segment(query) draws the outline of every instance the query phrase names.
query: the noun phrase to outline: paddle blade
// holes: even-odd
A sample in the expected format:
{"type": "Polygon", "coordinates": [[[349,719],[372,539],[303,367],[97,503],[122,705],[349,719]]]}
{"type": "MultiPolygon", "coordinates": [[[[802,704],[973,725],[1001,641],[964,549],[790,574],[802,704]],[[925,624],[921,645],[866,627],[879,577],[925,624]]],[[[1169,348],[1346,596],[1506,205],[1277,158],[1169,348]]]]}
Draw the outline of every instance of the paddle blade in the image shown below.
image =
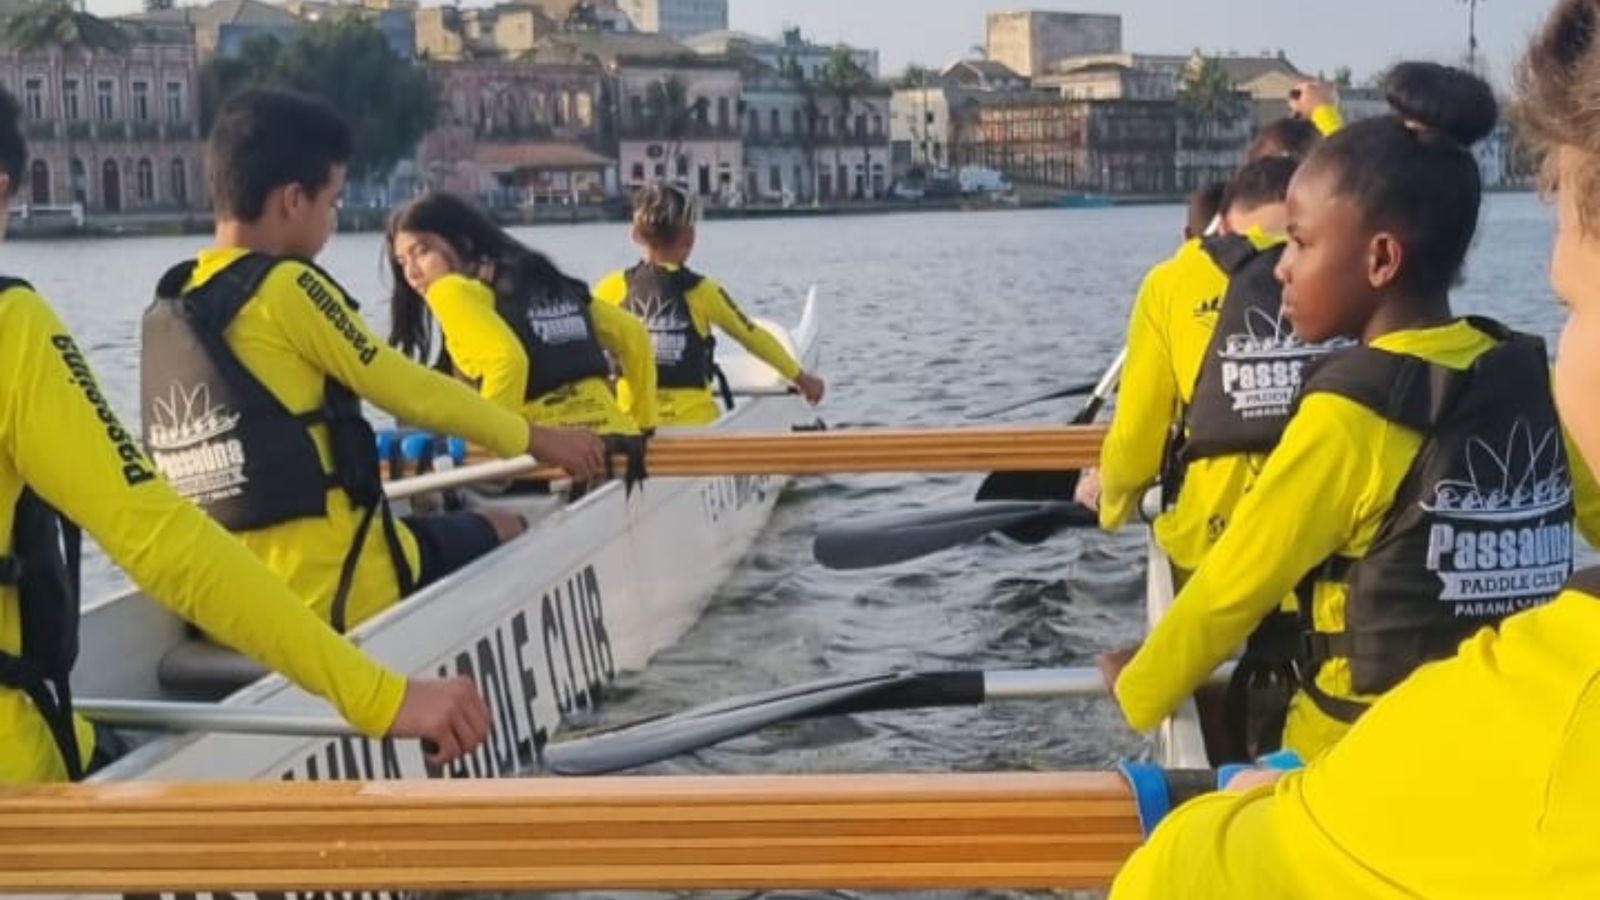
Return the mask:
{"type": "Polygon", "coordinates": [[[1079,385],[1075,385],[1025,400],[1011,403],[967,414],[966,418],[975,420],[990,418],[1042,403],[1089,394],[1097,388],[1099,382],[1090,382],[1079,385]]]}
{"type": "Polygon", "coordinates": [[[776,725],[808,718],[876,711],[979,705],[985,700],[985,673],[978,671],[933,673],[912,673],[831,679],[723,701],[667,717],[657,717],[576,740],[558,742],[545,750],[546,769],[561,775],[598,775],[635,768],[695,751],[776,725]]]}
{"type": "Polygon", "coordinates": [[[1035,503],[989,503],[947,511],[901,513],[861,520],[819,530],[813,548],[815,559],[827,568],[838,570],[855,570],[889,565],[921,557],[979,539],[991,533],[1018,526],[1036,519],[1055,519],[1068,514],[1071,504],[1035,503]]]}
{"type": "Polygon", "coordinates": [[[556,742],[545,750],[546,769],[560,775],[600,775],[647,765],[743,736],[784,721],[805,717],[817,710],[867,694],[895,681],[898,676],[887,675],[864,678],[836,679],[722,702],[664,718],[655,718],[577,740],[556,742]]]}
{"type": "MultiPolygon", "coordinates": [[[[1053,501],[1064,502],[1072,500],[1081,472],[1077,470],[1043,472],[997,472],[987,477],[981,485],[975,499],[979,501],[1053,501]]],[[[1079,412],[1072,421],[1073,426],[1092,423],[1104,403],[1104,398],[1096,394],[1079,412]]]]}

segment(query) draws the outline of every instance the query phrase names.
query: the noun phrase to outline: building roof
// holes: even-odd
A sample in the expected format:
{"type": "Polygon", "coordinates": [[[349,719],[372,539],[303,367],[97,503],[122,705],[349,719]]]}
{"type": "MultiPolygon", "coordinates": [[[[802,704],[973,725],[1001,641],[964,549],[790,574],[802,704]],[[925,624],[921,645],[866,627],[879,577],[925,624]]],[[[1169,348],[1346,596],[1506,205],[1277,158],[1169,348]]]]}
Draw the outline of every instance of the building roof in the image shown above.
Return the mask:
{"type": "Polygon", "coordinates": [[[282,7],[257,0],[214,0],[206,5],[177,6],[170,9],[136,14],[124,18],[134,21],[187,23],[200,27],[214,28],[231,24],[287,27],[303,24],[302,20],[282,7]]]}
{"type": "Polygon", "coordinates": [[[972,60],[960,60],[949,65],[940,75],[947,78],[953,77],[958,70],[965,69],[982,80],[991,81],[1023,80],[1022,76],[1004,64],[993,60],[976,59],[972,60]]]}
{"type": "Polygon", "coordinates": [[[697,52],[720,52],[733,44],[744,44],[754,47],[782,47],[778,41],[751,33],[733,30],[720,30],[700,34],[684,39],[681,43],[697,52]]]}
{"type": "Polygon", "coordinates": [[[493,172],[505,172],[521,170],[564,170],[606,168],[615,162],[611,158],[595,153],[577,144],[554,142],[535,143],[479,143],[474,150],[474,161],[480,166],[493,172]]]}
{"type": "Polygon", "coordinates": [[[1224,69],[1236,85],[1244,85],[1270,74],[1281,74],[1291,77],[1302,78],[1306,75],[1286,59],[1282,54],[1267,56],[1223,56],[1213,57],[1224,69]]]}
{"type": "Polygon", "coordinates": [[[704,60],[682,43],[656,34],[645,33],[591,32],[573,32],[552,35],[543,42],[546,47],[578,59],[591,57],[610,64],[626,60],[644,60],[657,61],[688,57],[704,65],[704,60]]]}

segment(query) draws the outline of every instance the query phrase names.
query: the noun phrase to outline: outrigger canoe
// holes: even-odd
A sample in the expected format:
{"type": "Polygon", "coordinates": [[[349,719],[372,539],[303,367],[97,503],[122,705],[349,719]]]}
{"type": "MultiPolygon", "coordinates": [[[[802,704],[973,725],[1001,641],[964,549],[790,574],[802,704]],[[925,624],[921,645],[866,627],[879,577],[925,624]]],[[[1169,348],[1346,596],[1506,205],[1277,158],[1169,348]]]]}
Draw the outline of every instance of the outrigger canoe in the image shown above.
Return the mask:
{"type": "MultiPolygon", "coordinates": [[[[353,630],[350,638],[396,670],[416,676],[468,674],[478,682],[495,718],[492,734],[481,750],[443,771],[425,764],[420,743],[343,738],[209,734],[157,735],[94,777],[96,781],[320,780],[514,776],[538,769],[543,745],[574,719],[592,713],[620,674],[644,670],[654,655],[682,638],[763,529],[786,482],[772,477],[653,479],[629,495],[620,482],[608,483],[571,503],[558,494],[471,501],[509,506],[529,518],[527,534],[353,630]]],[[[328,711],[326,705],[273,674],[264,677],[241,657],[198,640],[178,618],[135,591],[85,608],[74,694],[80,698],[145,702],[194,701],[288,717],[328,711]]],[[[718,359],[737,393],[749,396],[712,428],[713,433],[786,432],[816,418],[765,365],[733,347],[718,359]]],[[[813,289],[793,330],[765,323],[809,369],[818,355],[819,314],[813,289]]]]}

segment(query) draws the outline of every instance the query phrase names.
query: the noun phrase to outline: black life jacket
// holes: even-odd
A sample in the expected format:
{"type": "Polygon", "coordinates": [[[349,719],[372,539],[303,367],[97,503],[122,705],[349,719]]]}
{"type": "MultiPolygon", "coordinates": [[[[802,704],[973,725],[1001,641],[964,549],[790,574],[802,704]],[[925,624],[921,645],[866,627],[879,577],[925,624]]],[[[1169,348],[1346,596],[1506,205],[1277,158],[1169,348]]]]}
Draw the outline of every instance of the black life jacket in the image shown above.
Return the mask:
{"type": "Polygon", "coordinates": [[[695,328],[687,296],[704,278],[684,267],[673,271],[643,262],[626,272],[628,291],[624,308],[642,320],[651,333],[658,371],[658,387],[665,389],[703,389],[711,385],[716,375],[714,361],[715,339],[709,335],[703,335],[695,328]]]}
{"type": "Polygon", "coordinates": [[[559,388],[590,378],[604,378],[610,374],[610,365],[597,338],[590,309],[591,299],[586,289],[576,285],[565,285],[556,290],[524,289],[516,293],[496,291],[496,308],[523,346],[531,366],[524,399],[533,400],[559,388]]]}
{"type": "Polygon", "coordinates": [[[1554,600],[1572,572],[1574,521],[1573,484],[1559,419],[1552,400],[1545,343],[1489,320],[1472,318],[1470,324],[1500,342],[1463,372],[1412,357],[1363,346],[1329,358],[1308,379],[1305,394],[1330,393],[1356,401],[1388,420],[1423,434],[1424,440],[1367,555],[1358,560],[1336,557],[1312,572],[1301,587],[1301,617],[1306,636],[1301,685],[1324,712],[1345,721],[1355,721],[1366,705],[1328,696],[1315,686],[1316,671],[1331,657],[1348,658],[1355,692],[1380,695],[1424,663],[1452,655],[1462,640],[1510,615],[1554,600]],[[1312,624],[1311,589],[1318,580],[1347,583],[1344,633],[1317,632],[1312,624]]]}
{"type": "MultiPolygon", "coordinates": [[[[364,514],[345,560],[333,605],[332,626],[345,630],[345,610],[359,556],[372,521],[380,515],[402,594],[411,592],[414,582],[383,492],[375,436],[354,393],[332,377],[325,381],[323,407],[305,414],[293,414],[243,364],[224,340],[224,331],[255,294],[273,268],[284,259],[253,253],[243,256],[197,289],[185,292],[196,264],[191,260],[169,270],[158,284],[155,300],[144,314],[141,353],[141,403],[144,441],[154,465],[181,495],[194,502],[230,531],[248,531],[327,514],[326,492],[338,486],[364,514]],[[319,424],[328,428],[335,472],[325,473],[309,428],[319,424]]],[[[329,317],[358,315],[356,304],[329,296],[320,299],[329,317]]],[[[334,280],[307,261],[297,259],[332,284],[334,280]]]]}
{"type": "Polygon", "coordinates": [[[1354,345],[1342,339],[1320,344],[1306,344],[1298,340],[1281,316],[1282,288],[1274,272],[1285,248],[1282,244],[1259,250],[1246,236],[1230,235],[1207,238],[1201,246],[1228,278],[1228,287],[1220,309],[1217,325],[1203,360],[1192,398],[1184,416],[1182,444],[1178,451],[1182,463],[1240,453],[1267,453],[1276,446],[1293,412],[1305,367],[1335,350],[1354,345]]]}
{"type": "Polygon", "coordinates": [[[1576,591],[1595,598],[1600,598],[1600,567],[1583,570],[1575,573],[1566,585],[1566,589],[1576,591]]]}
{"type": "MultiPolygon", "coordinates": [[[[80,780],[85,771],[74,723],[69,676],[78,656],[79,639],[81,534],[78,528],[25,486],[13,510],[11,551],[0,558],[0,584],[17,590],[21,640],[18,654],[0,653],[0,685],[24,692],[45,721],[60,752],[70,780],[80,780]]],[[[29,284],[17,279],[0,277],[0,293],[29,284]]]]}

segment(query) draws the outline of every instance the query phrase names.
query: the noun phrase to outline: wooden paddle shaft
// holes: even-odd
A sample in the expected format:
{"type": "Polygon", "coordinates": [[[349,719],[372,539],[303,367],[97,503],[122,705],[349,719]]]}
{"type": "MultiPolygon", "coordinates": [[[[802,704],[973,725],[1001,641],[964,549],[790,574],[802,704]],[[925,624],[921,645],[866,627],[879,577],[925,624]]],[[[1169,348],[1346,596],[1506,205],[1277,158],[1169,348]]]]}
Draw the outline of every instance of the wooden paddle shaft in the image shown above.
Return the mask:
{"type": "MultiPolygon", "coordinates": [[[[973,428],[820,432],[784,434],[661,435],[648,442],[647,467],[655,477],[904,473],[985,473],[1001,471],[1056,471],[1097,465],[1105,426],[1062,426],[1038,428],[973,428]]],[[[518,478],[543,481],[562,477],[562,472],[542,466],[530,457],[495,462],[480,451],[472,452],[466,468],[392,482],[388,489],[391,499],[462,485],[473,481],[518,478]]],[[[619,455],[614,461],[620,471],[626,460],[619,455]]]]}
{"type": "Polygon", "coordinates": [[[1143,838],[1130,791],[1118,774],[1049,774],[614,778],[367,783],[121,784],[0,788],[0,892],[142,892],[358,890],[478,891],[612,889],[1063,889],[1104,887],[1143,838]]]}

